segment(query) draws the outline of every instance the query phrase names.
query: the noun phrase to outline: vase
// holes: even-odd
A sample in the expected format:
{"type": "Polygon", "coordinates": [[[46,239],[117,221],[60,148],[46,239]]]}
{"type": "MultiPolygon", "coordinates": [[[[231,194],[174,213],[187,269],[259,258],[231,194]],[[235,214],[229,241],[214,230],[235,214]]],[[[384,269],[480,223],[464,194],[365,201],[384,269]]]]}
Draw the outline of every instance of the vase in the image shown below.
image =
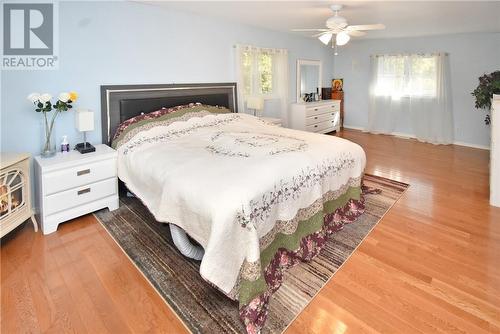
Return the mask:
{"type": "Polygon", "coordinates": [[[47,158],[52,157],[56,154],[56,145],[55,132],[53,128],[53,124],[50,124],[52,123],[47,121],[46,122],[45,117],[42,122],[42,128],[43,126],[42,135],[42,140],[41,155],[43,158],[47,158]]]}

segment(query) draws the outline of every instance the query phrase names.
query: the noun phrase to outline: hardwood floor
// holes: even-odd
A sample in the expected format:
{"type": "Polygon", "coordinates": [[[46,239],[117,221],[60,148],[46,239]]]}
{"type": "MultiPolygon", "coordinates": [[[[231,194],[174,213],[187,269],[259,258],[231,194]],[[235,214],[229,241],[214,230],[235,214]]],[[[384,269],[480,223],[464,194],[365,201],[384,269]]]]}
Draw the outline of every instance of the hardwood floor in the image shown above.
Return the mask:
{"type": "MultiPolygon", "coordinates": [[[[410,187],[358,249],[288,329],[286,333],[361,333],[365,332],[408,333],[500,333],[500,209],[488,206],[488,151],[454,146],[435,146],[389,136],[375,135],[345,130],[340,135],[361,145],[367,153],[368,161],[366,172],[408,183],[410,187]]],[[[60,225],[58,232],[48,236],[34,233],[31,224],[26,225],[3,240],[1,250],[1,333],[43,332],[112,333],[146,332],[187,333],[186,329],[106,232],[91,215],[60,225]]]]}

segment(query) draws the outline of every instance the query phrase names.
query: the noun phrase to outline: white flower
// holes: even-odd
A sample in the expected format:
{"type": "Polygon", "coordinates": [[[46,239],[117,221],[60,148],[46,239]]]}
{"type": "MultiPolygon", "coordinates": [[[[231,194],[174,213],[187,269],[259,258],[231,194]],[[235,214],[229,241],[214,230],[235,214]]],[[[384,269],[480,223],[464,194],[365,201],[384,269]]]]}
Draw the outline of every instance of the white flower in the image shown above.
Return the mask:
{"type": "Polygon", "coordinates": [[[38,102],[40,98],[40,94],[35,92],[30,94],[29,94],[27,98],[27,99],[33,103],[37,103],[38,102]]]}
{"type": "Polygon", "coordinates": [[[51,100],[52,96],[50,94],[46,93],[45,93],[41,95],[40,94],[39,100],[40,102],[45,104],[47,102],[51,100]]]}
{"type": "Polygon", "coordinates": [[[67,103],[69,99],[70,101],[70,94],[66,92],[61,92],[63,93],[60,93],[58,98],[59,100],[60,101],[66,103],[67,103]]]}

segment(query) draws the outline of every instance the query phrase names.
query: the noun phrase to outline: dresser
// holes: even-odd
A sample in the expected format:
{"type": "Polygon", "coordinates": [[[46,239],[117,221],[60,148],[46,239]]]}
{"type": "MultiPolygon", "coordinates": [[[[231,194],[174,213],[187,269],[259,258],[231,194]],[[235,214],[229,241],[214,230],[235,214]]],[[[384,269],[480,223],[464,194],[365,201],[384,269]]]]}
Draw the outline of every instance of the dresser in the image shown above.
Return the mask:
{"type": "Polygon", "coordinates": [[[492,99],[491,112],[491,135],[490,158],[490,205],[500,207],[500,94],[494,94],[492,99]]]}
{"type": "Polygon", "coordinates": [[[49,234],[56,231],[59,224],[70,219],[107,207],[111,211],[119,207],[117,173],[117,152],[106,145],[96,145],[96,152],[82,154],[77,151],[72,151],[65,153],[57,153],[55,157],[47,158],[35,157],[35,163],[36,207],[43,234],[49,234]]]}
{"type": "Polygon", "coordinates": [[[340,127],[343,128],[344,120],[344,92],[342,91],[332,91],[331,96],[332,100],[340,100],[340,127]]]}
{"type": "Polygon", "coordinates": [[[289,111],[289,125],[291,128],[305,131],[321,133],[326,133],[340,130],[340,100],[324,100],[322,101],[293,103],[289,111]]]}

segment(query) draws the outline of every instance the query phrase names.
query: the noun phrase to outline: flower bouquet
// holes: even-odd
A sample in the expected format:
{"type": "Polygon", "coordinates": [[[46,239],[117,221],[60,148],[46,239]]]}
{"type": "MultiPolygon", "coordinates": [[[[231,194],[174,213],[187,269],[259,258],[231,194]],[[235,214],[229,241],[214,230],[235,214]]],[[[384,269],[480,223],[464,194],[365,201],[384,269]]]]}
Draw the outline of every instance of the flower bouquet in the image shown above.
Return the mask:
{"type": "Polygon", "coordinates": [[[55,155],[56,151],[56,146],[55,139],[53,135],[53,129],[55,120],[60,112],[67,111],[72,108],[72,103],[76,101],[78,97],[77,93],[72,91],[71,93],[63,92],[59,94],[57,102],[53,105],[51,101],[52,97],[48,92],[43,94],[35,93],[31,93],[27,99],[35,105],[35,111],[43,114],[44,126],[44,143],[42,147],[41,156],[44,157],[50,157],[55,155]],[[53,110],[55,110],[50,120],[47,114],[53,110]]]}

